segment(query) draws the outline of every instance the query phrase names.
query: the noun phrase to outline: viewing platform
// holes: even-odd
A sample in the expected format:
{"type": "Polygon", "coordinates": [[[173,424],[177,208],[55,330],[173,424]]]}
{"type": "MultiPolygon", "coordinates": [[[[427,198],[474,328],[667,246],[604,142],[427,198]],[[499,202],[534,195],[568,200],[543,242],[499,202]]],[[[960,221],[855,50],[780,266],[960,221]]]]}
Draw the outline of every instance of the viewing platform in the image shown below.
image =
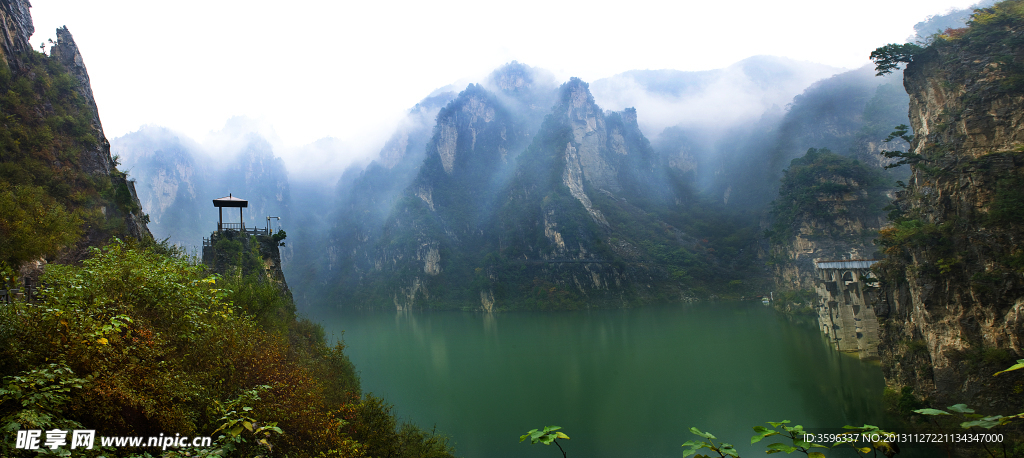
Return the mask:
{"type": "MultiPolygon", "coordinates": [[[[237,232],[244,235],[261,236],[271,236],[272,233],[269,227],[261,228],[251,226],[247,227],[240,223],[224,223],[220,224],[217,232],[237,232]]],[[[203,247],[212,246],[212,237],[203,237],[203,247]]]]}
{"type": "Polygon", "coordinates": [[[248,208],[248,200],[233,197],[233,194],[229,193],[229,196],[216,199],[213,199],[213,204],[219,211],[219,217],[216,232],[208,238],[203,238],[203,247],[212,247],[214,235],[224,232],[237,232],[241,235],[264,236],[271,236],[270,219],[275,218],[280,220],[280,217],[271,216],[267,216],[267,224],[264,228],[260,228],[253,226],[245,226],[244,219],[243,208],[248,208]],[[239,208],[239,223],[227,223],[223,222],[223,208],[239,208]]]}
{"type": "Polygon", "coordinates": [[[202,244],[205,258],[207,250],[212,250],[215,241],[222,234],[233,236],[239,235],[250,236],[260,236],[273,237],[274,235],[270,226],[270,219],[282,220],[277,216],[266,216],[266,226],[262,228],[257,227],[253,225],[247,226],[245,223],[243,209],[248,207],[248,201],[244,199],[235,197],[230,192],[228,196],[212,200],[214,207],[218,208],[219,216],[216,231],[212,233],[210,237],[203,237],[202,244]],[[239,208],[239,223],[224,222],[223,208],[239,208]]]}

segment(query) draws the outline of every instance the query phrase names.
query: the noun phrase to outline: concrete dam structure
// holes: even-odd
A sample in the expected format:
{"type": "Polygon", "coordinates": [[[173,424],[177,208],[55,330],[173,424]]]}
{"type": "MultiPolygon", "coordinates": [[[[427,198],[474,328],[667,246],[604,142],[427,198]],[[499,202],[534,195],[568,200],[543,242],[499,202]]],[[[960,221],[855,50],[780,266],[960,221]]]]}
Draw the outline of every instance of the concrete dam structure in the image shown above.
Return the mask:
{"type": "Polygon", "coordinates": [[[877,295],[877,288],[874,284],[870,268],[878,260],[815,261],[816,289],[819,299],[817,309],[820,328],[840,352],[857,352],[861,359],[878,359],[878,323],[873,304],[877,295]]]}

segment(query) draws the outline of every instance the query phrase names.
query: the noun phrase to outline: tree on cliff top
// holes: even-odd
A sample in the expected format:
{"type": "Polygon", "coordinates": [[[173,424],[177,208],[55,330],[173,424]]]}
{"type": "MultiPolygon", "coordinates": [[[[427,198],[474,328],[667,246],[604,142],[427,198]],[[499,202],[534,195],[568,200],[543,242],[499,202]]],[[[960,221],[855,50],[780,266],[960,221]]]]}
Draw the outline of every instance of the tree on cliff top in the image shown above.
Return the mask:
{"type": "Polygon", "coordinates": [[[913,61],[914,56],[924,49],[920,46],[910,43],[898,44],[892,43],[876,49],[870,53],[870,58],[876,65],[876,76],[882,76],[891,73],[898,68],[901,63],[909,63],[913,61]]]}

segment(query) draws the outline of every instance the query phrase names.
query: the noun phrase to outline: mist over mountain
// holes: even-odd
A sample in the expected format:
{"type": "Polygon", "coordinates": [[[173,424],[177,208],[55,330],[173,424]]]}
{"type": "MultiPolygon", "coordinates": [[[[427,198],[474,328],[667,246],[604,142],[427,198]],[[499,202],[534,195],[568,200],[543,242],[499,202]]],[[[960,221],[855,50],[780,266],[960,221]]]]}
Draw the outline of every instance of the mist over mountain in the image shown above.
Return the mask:
{"type": "Polygon", "coordinates": [[[379,236],[380,229],[401,192],[409,185],[425,155],[424,145],[429,137],[437,112],[455,96],[454,92],[436,91],[412,108],[384,144],[375,158],[363,167],[355,163],[344,171],[333,188],[324,188],[314,185],[305,187],[300,201],[309,203],[312,211],[303,213],[297,223],[293,245],[297,251],[296,262],[292,271],[297,272],[294,289],[296,297],[301,303],[312,300],[326,285],[326,276],[334,270],[338,257],[354,256],[361,249],[358,244],[343,252],[333,249],[333,241],[339,238],[366,242],[379,236]]]}
{"type": "Polygon", "coordinates": [[[775,104],[750,122],[731,125],[719,135],[710,135],[704,130],[696,126],[682,124],[665,129],[653,142],[657,150],[666,157],[670,165],[684,172],[692,173],[695,184],[703,193],[727,204],[753,210],[762,208],[775,197],[783,169],[794,159],[802,156],[810,148],[826,148],[845,156],[849,156],[882,167],[882,158],[878,153],[885,146],[882,141],[894,126],[907,123],[908,98],[898,85],[900,74],[878,79],[868,66],[817,81],[792,98],[784,110],[775,104]]]}
{"type": "MultiPolygon", "coordinates": [[[[216,228],[218,213],[210,201],[229,194],[249,200],[245,213],[247,226],[265,227],[267,216],[290,217],[290,187],[287,169],[268,141],[259,134],[242,127],[243,122],[234,119],[213,140],[202,145],[187,137],[159,126],[146,126],[137,131],[111,140],[111,152],[118,156],[128,173],[136,180],[139,197],[149,215],[154,237],[194,249],[216,228]]],[[[225,222],[237,222],[239,216],[228,211],[225,222]]]]}
{"type": "Polygon", "coordinates": [[[150,210],[154,234],[192,247],[215,227],[216,211],[206,202],[231,192],[250,201],[249,218],[280,216],[289,236],[283,256],[299,306],[434,308],[574,308],[590,304],[617,306],[651,298],[705,297],[714,291],[745,290],[767,280],[757,266],[759,223],[777,192],[783,169],[810,148],[824,148],[881,168],[880,142],[896,124],[906,123],[907,98],[891,79],[874,77],[869,67],[842,73],[831,67],[760,55],[719,70],[693,72],[637,70],[588,84],[576,79],[560,85],[550,72],[513,61],[457,93],[446,87],[434,91],[409,110],[375,154],[350,150],[350,146],[330,137],[301,148],[309,157],[278,152],[272,128],[245,118],[235,118],[200,143],[152,126],[113,141],[115,150],[143,186],[138,193],[150,210]],[[303,174],[291,171],[297,156],[305,162],[303,174]]]}
{"type": "Polygon", "coordinates": [[[330,217],[333,225],[326,240],[299,277],[298,297],[317,298],[320,305],[351,307],[446,308],[574,308],[603,304],[617,306],[652,297],[679,299],[739,278],[753,255],[754,229],[726,215],[698,218],[693,215],[713,212],[713,206],[695,193],[683,175],[666,166],[639,128],[636,108],[608,113],[596,104],[587,84],[576,78],[556,89],[547,73],[514,62],[494,72],[482,85],[470,85],[440,110],[426,143],[400,128],[375,161],[361,171],[347,171],[338,185],[338,208],[330,217]],[[398,154],[415,140],[424,153],[398,154]]]}
{"type": "MultiPolygon", "coordinates": [[[[350,167],[338,182],[336,197],[337,204],[319,224],[326,224],[325,230],[316,236],[317,243],[306,245],[314,250],[297,258],[308,260],[299,268],[303,273],[295,284],[296,297],[312,297],[324,288],[336,289],[338,271],[345,269],[367,269],[365,262],[373,257],[372,251],[384,233],[385,223],[398,205],[409,194],[425,193],[427,200],[432,199],[432,187],[408,191],[415,181],[426,182],[422,175],[430,139],[440,129],[450,133],[451,125],[446,128],[436,126],[443,108],[456,98],[456,94],[442,88],[421,101],[407,115],[373,161],[364,168],[350,167]]],[[[556,87],[553,76],[548,72],[514,62],[490,74],[477,88],[478,93],[487,93],[490,106],[510,107],[517,117],[513,122],[522,127],[506,131],[503,135],[517,145],[527,140],[548,110],[556,87]]],[[[499,155],[507,167],[524,146],[507,146],[499,155]]],[[[478,98],[471,104],[470,111],[485,100],[478,98]]],[[[458,114],[448,118],[453,123],[458,122],[458,114]]],[[[486,107],[480,116],[487,118],[486,107]]]]}
{"type": "MultiPolygon", "coordinates": [[[[1020,409],[1024,349],[1024,115],[1024,0],[1008,0],[968,15],[956,9],[918,23],[916,44],[890,44],[870,54],[877,67],[842,69],[762,55],[709,71],[632,70],[592,83],[514,61],[424,94],[383,132],[349,115],[372,119],[388,97],[438,85],[425,71],[453,64],[426,52],[427,64],[377,52],[421,73],[374,71],[371,75],[397,84],[312,84],[323,68],[300,72],[306,85],[262,84],[250,101],[261,105],[282,94],[335,112],[286,126],[317,130],[324,121],[349,140],[326,137],[298,147],[285,145],[266,118],[233,117],[199,138],[152,124],[107,142],[81,53],[65,27],[48,53],[32,50],[28,0],[0,0],[0,124],[0,317],[5,389],[3,413],[19,440],[0,444],[2,456],[29,456],[46,430],[48,447],[64,446],[62,425],[100,430],[103,438],[226,433],[206,445],[172,444],[171,455],[308,456],[454,456],[454,437],[469,456],[522,456],[510,434],[539,413],[558,411],[581,443],[574,456],[671,456],[678,452],[679,405],[700,428],[735,438],[763,412],[789,409],[816,429],[877,430],[872,423],[915,431],[921,415],[986,411],[960,426],[1005,427],[1000,410],[1020,409]],[[230,194],[246,200],[244,228],[284,228],[273,235],[219,227],[212,199],[230,194]],[[358,90],[361,103],[334,103],[325,95],[358,90]],[[798,385],[778,369],[807,366],[798,385]],[[692,378],[694,368],[716,368],[710,377],[692,378]],[[625,434],[652,438],[639,444],[620,440],[625,434]],[[25,402],[49,390],[52,402],[25,402]],[[437,420],[430,433],[413,426],[437,420]]],[[[586,52],[615,64],[614,46],[550,46],[568,66],[586,52]]],[[[432,36],[423,43],[456,43],[480,60],[463,22],[454,41],[432,36]]],[[[805,29],[789,27],[807,47],[839,45],[805,29]]],[[[966,443],[944,447],[950,456],[979,456],[990,447],[966,443]]],[[[336,52],[329,58],[357,70],[367,68],[336,52]]],[[[223,222],[238,223],[239,209],[227,208],[223,222]]],[[[317,110],[276,110],[297,119],[317,110]]],[[[734,16],[729,33],[746,27],[734,16]]],[[[598,24],[575,15],[573,24],[598,24]]]]}
{"type": "Polygon", "coordinates": [[[713,141],[738,124],[755,121],[774,106],[784,107],[798,94],[814,82],[840,73],[842,69],[819,64],[771,56],[754,56],[721,69],[693,72],[673,70],[634,70],[595,81],[591,86],[596,101],[607,109],[620,110],[631,107],[638,109],[638,123],[647,136],[656,137],[667,127],[678,126],[692,130],[701,130],[713,141]]]}

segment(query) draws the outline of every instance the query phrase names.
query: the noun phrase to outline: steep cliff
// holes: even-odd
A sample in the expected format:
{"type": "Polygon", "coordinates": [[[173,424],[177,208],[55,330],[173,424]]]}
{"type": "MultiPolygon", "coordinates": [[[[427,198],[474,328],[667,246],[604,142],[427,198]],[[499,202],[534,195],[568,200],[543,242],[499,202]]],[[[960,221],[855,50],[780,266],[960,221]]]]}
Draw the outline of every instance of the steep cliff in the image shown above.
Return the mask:
{"type": "Polygon", "coordinates": [[[1024,354],[1024,252],[1021,248],[1024,235],[1024,85],[1024,1],[1010,1],[975,13],[970,28],[949,31],[915,56],[904,72],[904,85],[911,98],[910,115],[915,138],[905,158],[914,163],[912,176],[897,198],[893,225],[882,230],[881,241],[886,248],[887,260],[876,268],[883,282],[888,316],[882,325],[880,349],[886,381],[891,386],[911,386],[916,394],[933,400],[942,407],[959,401],[988,412],[1003,413],[1022,407],[1019,394],[1024,378],[1011,372],[994,378],[992,374],[1024,354]]]}
{"type": "MultiPolygon", "coordinates": [[[[439,243],[460,245],[462,249],[478,246],[480,235],[469,228],[478,226],[489,217],[485,214],[506,181],[515,162],[550,105],[554,88],[545,72],[514,62],[495,70],[481,85],[473,85],[457,97],[455,93],[439,91],[417,104],[384,146],[378,158],[362,170],[350,169],[339,181],[336,206],[328,218],[333,226],[316,256],[323,261],[309,264],[296,287],[300,300],[318,296],[326,284],[343,302],[394,303],[394,291],[411,287],[415,274],[387,288],[380,285],[397,281],[397,276],[380,274],[398,267],[389,259],[435,259],[440,253],[439,243]],[[395,248],[410,237],[412,250],[395,248]],[[420,242],[430,245],[426,255],[418,254],[420,242]],[[453,239],[446,234],[452,230],[462,234],[453,239]],[[428,219],[406,217],[410,212],[428,219]],[[426,207],[426,213],[419,214],[419,206],[426,207]]],[[[422,265],[412,270],[425,274],[422,265]]]]}
{"type": "Polygon", "coordinates": [[[574,78],[560,87],[559,97],[531,145],[521,157],[515,175],[507,191],[499,219],[500,229],[497,251],[483,269],[481,297],[492,298],[499,306],[507,304],[544,308],[572,308],[584,306],[628,306],[642,299],[678,299],[684,294],[679,284],[652,257],[641,243],[669,242],[672,250],[693,244],[694,239],[637,206],[647,204],[662,206],[673,201],[672,186],[659,189],[655,183],[666,184],[664,178],[655,174],[658,159],[639,129],[635,110],[628,109],[623,112],[604,112],[596,104],[586,83],[574,78]],[[644,240],[630,235],[631,229],[659,230],[666,236],[644,240]]]}
{"type": "MultiPolygon", "coordinates": [[[[66,209],[74,215],[71,219],[76,241],[58,252],[44,250],[17,261],[31,261],[36,266],[55,259],[71,263],[85,256],[87,247],[106,243],[111,236],[145,239],[151,238],[134,185],[117,167],[102,129],[83,59],[69,31],[65,28],[57,29],[57,40],[51,48],[49,56],[32,50],[27,41],[33,29],[26,1],[0,1],[0,18],[3,28],[0,44],[5,64],[0,66],[0,146],[0,189],[14,195],[42,195],[40,202],[50,208],[66,209]]],[[[7,238],[21,225],[18,221],[7,221],[0,228],[0,236],[7,238]]],[[[32,244],[27,239],[22,247],[32,244]]]]}
{"type": "Polygon", "coordinates": [[[358,204],[366,210],[341,223],[327,250],[333,271],[327,278],[333,305],[348,307],[503,309],[567,309],[600,306],[630,306],[653,300],[679,300],[696,294],[707,295],[711,285],[740,287],[736,270],[753,264],[744,256],[744,241],[752,241],[753,229],[743,234],[738,223],[717,214],[693,193],[685,179],[667,168],[640,131],[635,109],[607,113],[596,105],[586,83],[574,78],[551,95],[515,62],[495,73],[487,85],[471,85],[440,111],[423,160],[412,180],[390,207],[387,202],[358,204]],[[388,210],[387,219],[377,226],[374,221],[381,210],[388,210]],[[551,103],[546,111],[538,108],[543,103],[551,103]]]}
{"type": "MultiPolygon", "coordinates": [[[[478,85],[471,85],[438,113],[432,136],[426,145],[426,155],[416,174],[391,207],[386,220],[376,227],[367,227],[361,239],[339,241],[355,248],[364,245],[366,257],[344,255],[339,271],[340,284],[348,287],[337,291],[344,298],[361,297],[371,303],[389,302],[398,307],[408,307],[416,302],[415,297],[466,301],[463,288],[449,288],[449,295],[440,294],[434,286],[460,284],[460,279],[471,278],[475,260],[462,258],[469,253],[476,253],[491,235],[487,227],[491,210],[512,166],[514,158],[529,138],[519,119],[491,92],[478,85]]],[[[361,219],[360,225],[373,224],[372,213],[366,212],[372,219],[361,219]]]]}
{"type": "Polygon", "coordinates": [[[292,295],[283,272],[279,241],[274,239],[272,235],[247,235],[237,231],[225,231],[220,233],[215,232],[211,234],[208,245],[204,245],[202,253],[202,261],[211,271],[224,276],[251,277],[257,281],[276,285],[283,296],[291,303],[292,295]]]}
{"type": "Polygon", "coordinates": [[[16,70],[21,70],[23,66],[21,56],[32,51],[28,40],[34,32],[34,27],[29,11],[30,5],[27,0],[0,0],[0,25],[3,29],[0,38],[0,53],[5,64],[16,70]]]}
{"type": "MultiPolygon", "coordinates": [[[[112,153],[120,157],[124,166],[138,181],[137,185],[140,201],[150,217],[149,227],[158,239],[168,238],[171,243],[198,246],[202,237],[215,227],[216,214],[207,202],[211,198],[219,197],[208,186],[216,180],[210,167],[196,156],[199,146],[186,138],[168,130],[153,126],[144,126],[137,131],[111,140],[112,153]]],[[[240,189],[233,189],[229,192],[249,197],[250,193],[240,189]]]]}

